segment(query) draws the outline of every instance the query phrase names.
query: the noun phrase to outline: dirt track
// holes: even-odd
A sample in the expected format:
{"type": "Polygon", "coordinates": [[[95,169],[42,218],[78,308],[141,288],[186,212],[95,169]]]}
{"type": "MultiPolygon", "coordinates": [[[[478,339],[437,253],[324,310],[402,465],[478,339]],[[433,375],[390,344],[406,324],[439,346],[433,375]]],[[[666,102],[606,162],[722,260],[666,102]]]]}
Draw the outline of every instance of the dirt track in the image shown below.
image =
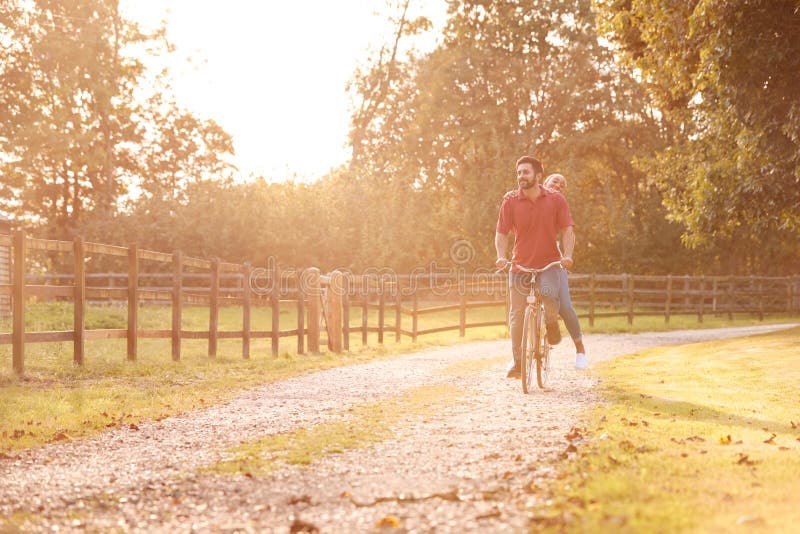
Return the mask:
{"type": "MultiPolygon", "coordinates": [[[[325,532],[373,531],[381,519],[409,532],[519,532],[528,530],[531,519],[543,510],[539,488],[554,472],[555,465],[570,443],[565,437],[583,409],[597,402],[592,374],[573,370],[571,344],[566,340],[555,350],[551,390],[523,396],[518,381],[503,378],[508,340],[465,344],[401,356],[396,358],[314,373],[255,389],[230,402],[130,429],[118,429],[93,439],[45,446],[0,462],[0,515],[31,514],[30,530],[176,532],[291,532],[303,528],[325,532]],[[406,389],[446,382],[464,393],[439,403],[426,414],[406,417],[388,439],[369,446],[326,456],[308,468],[287,465],[265,477],[211,475],[197,469],[220,461],[229,446],[264,435],[286,432],[341,418],[348,406],[395,397],[406,389]]],[[[587,336],[590,364],[649,347],[731,337],[782,327],[775,325],[729,329],[682,331],[653,334],[587,336]]]]}

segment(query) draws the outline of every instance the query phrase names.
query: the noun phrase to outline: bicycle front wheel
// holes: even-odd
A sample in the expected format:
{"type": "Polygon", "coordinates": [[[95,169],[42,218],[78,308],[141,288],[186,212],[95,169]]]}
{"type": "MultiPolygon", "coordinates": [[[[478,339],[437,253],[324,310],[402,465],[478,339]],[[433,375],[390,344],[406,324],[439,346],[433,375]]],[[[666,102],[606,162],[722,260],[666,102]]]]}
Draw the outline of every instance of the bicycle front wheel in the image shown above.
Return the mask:
{"type": "Polygon", "coordinates": [[[547,341],[544,310],[541,305],[537,310],[535,324],[536,335],[535,354],[537,382],[540,388],[544,389],[547,383],[550,372],[550,345],[547,341]]]}
{"type": "Polygon", "coordinates": [[[523,393],[530,393],[533,388],[533,378],[536,373],[534,370],[536,357],[536,348],[538,342],[535,333],[536,318],[532,306],[527,306],[525,310],[521,351],[521,378],[523,393]]]}

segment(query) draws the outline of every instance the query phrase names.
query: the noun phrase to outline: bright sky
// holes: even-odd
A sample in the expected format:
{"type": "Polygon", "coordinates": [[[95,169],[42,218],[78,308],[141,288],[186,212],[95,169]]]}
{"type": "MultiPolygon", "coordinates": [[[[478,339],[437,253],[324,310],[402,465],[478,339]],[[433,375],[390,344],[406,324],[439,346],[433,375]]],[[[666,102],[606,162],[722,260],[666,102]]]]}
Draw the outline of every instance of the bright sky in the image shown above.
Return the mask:
{"type": "MultiPolygon", "coordinates": [[[[375,13],[386,8],[380,0],[308,0],[304,1],[246,0],[121,0],[121,12],[147,29],[156,27],[161,20],[166,20],[168,36],[178,49],[170,61],[176,93],[180,103],[202,117],[214,119],[233,135],[236,153],[235,162],[243,176],[262,175],[269,180],[280,181],[290,177],[311,181],[347,160],[346,140],[349,122],[349,98],[344,88],[358,63],[366,59],[369,45],[379,47],[390,29],[385,16],[375,13]]],[[[446,0],[411,0],[414,13],[430,17],[438,30],[445,20],[446,0]]],[[[433,35],[427,45],[433,46],[433,35]]]]}

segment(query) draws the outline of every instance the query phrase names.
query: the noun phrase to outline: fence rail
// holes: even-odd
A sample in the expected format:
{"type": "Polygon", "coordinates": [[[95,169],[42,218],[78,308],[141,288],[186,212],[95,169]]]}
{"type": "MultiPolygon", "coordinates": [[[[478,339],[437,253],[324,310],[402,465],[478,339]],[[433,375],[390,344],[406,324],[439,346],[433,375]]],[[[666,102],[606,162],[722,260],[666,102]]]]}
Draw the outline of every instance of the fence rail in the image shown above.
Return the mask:
{"type": "MultiPolygon", "coordinates": [[[[184,256],[179,250],[170,254],[140,249],[135,244],[128,247],[85,242],[79,237],[72,242],[30,238],[17,230],[10,238],[1,235],[0,244],[10,245],[13,268],[11,283],[0,283],[0,298],[11,299],[12,332],[0,334],[0,344],[12,344],[12,365],[15,373],[24,374],[25,344],[37,342],[72,342],[74,362],[84,365],[85,342],[100,339],[127,339],[127,359],[136,360],[139,339],[155,338],[170,339],[172,359],[180,361],[182,339],[208,340],[208,357],[216,357],[219,339],[242,339],[242,356],[249,359],[251,339],[271,339],[271,352],[277,355],[280,338],[296,337],[298,353],[318,352],[325,343],[334,353],[349,349],[351,335],[360,333],[365,345],[369,334],[377,334],[378,344],[393,333],[397,342],[405,335],[415,341],[420,335],[458,330],[463,337],[467,329],[506,325],[506,320],[468,322],[468,309],[501,307],[508,313],[508,289],[505,275],[490,273],[470,275],[395,275],[357,276],[337,271],[325,274],[313,267],[301,272],[280,273],[275,266],[260,270],[261,281],[255,280],[253,266],[184,256]],[[67,300],[74,303],[72,331],[25,332],[26,304],[31,297],[47,300],[67,300]],[[86,329],[87,301],[117,302],[127,305],[127,327],[115,329],[86,329]],[[25,269],[28,256],[42,252],[73,255],[73,274],[28,274],[25,269]],[[140,329],[138,313],[143,303],[163,303],[171,306],[171,327],[167,329],[140,329]],[[124,257],[128,272],[86,273],[86,259],[88,254],[124,257]],[[208,330],[186,330],[181,326],[184,305],[199,305],[209,308],[208,330]],[[231,305],[242,306],[242,329],[219,330],[219,307],[231,305]],[[458,323],[420,328],[420,317],[458,311],[458,323]],[[271,308],[270,329],[252,329],[251,312],[254,305],[271,308]],[[280,329],[280,310],[290,305],[296,308],[296,328],[280,329]],[[351,325],[351,310],[361,309],[361,325],[351,325]],[[160,264],[159,271],[150,273],[141,269],[148,262],[160,264]],[[377,311],[377,324],[370,324],[370,311],[377,311]]],[[[696,314],[699,322],[707,315],[757,314],[760,319],[769,312],[794,313],[800,311],[800,277],[714,276],[653,276],[647,275],[575,274],[570,276],[572,302],[593,325],[596,318],[623,316],[631,323],[641,315],[663,315],[666,322],[675,314],[696,314]]]]}

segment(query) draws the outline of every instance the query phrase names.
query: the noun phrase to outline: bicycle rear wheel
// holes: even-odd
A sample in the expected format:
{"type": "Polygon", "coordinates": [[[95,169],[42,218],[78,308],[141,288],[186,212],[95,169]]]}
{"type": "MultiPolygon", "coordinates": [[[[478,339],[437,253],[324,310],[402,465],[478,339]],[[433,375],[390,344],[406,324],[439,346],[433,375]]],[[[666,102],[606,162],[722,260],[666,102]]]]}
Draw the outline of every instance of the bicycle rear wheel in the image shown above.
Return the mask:
{"type": "Polygon", "coordinates": [[[547,383],[550,373],[550,345],[547,340],[545,322],[545,315],[543,307],[539,306],[537,310],[535,323],[536,337],[535,352],[534,357],[536,364],[537,383],[540,388],[544,389],[547,383]]]}
{"type": "Polygon", "coordinates": [[[530,393],[533,388],[534,367],[536,366],[535,359],[537,340],[535,334],[535,328],[536,318],[530,306],[527,306],[525,310],[521,351],[521,378],[523,393],[530,393]]]}

